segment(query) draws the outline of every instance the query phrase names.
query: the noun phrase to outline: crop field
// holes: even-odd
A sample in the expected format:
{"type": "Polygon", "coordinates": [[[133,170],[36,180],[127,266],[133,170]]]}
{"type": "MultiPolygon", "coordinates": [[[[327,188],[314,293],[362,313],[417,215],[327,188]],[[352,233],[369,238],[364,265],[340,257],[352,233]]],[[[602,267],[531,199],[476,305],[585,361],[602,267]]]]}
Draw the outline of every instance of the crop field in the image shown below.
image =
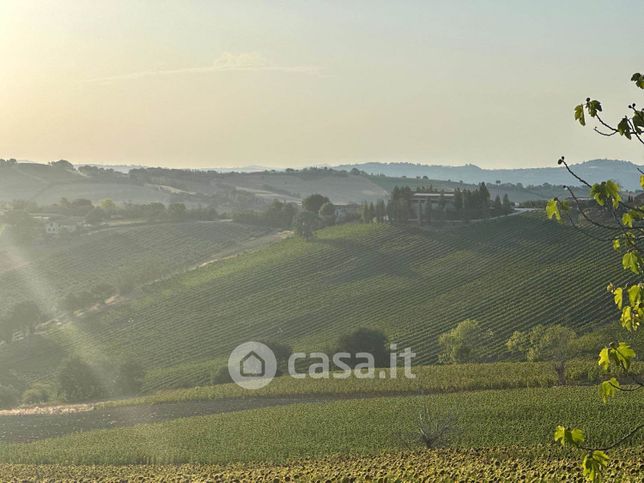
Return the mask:
{"type": "MultiPolygon", "coordinates": [[[[170,480],[174,481],[213,482],[236,481],[303,481],[316,482],[339,481],[378,481],[382,482],[413,481],[533,481],[551,480],[582,481],[578,460],[559,451],[544,449],[529,449],[515,447],[465,450],[445,449],[382,453],[371,457],[349,456],[334,456],[316,459],[291,460],[285,465],[248,464],[244,465],[136,465],[122,466],[0,465],[0,473],[10,480],[22,481],[36,479],[63,481],[79,481],[94,480],[106,482],[170,480]]],[[[637,448],[630,451],[617,452],[615,456],[616,464],[609,467],[605,475],[608,481],[637,481],[642,471],[640,456],[644,448],[637,448]]]]}
{"type": "MultiPolygon", "coordinates": [[[[0,462],[32,464],[171,464],[192,463],[215,464],[251,462],[283,463],[291,458],[319,457],[336,454],[366,455],[388,450],[401,450],[419,446],[413,436],[420,411],[426,409],[433,419],[454,418],[454,428],[447,445],[454,448],[476,448],[519,445],[529,447],[551,443],[556,424],[581,425],[587,428],[588,445],[607,443],[638,421],[644,407],[644,399],[640,396],[618,398],[607,405],[601,403],[594,388],[548,388],[473,392],[435,395],[346,400],[320,403],[306,403],[195,417],[115,429],[89,431],[23,444],[8,444],[0,446],[0,462]]],[[[644,437],[640,434],[631,441],[632,445],[644,444],[644,437]]]]}
{"type": "MultiPolygon", "coordinates": [[[[0,366],[33,380],[49,375],[66,353],[74,352],[99,363],[115,354],[135,354],[147,369],[167,369],[225,357],[240,342],[257,339],[276,339],[292,344],[296,350],[330,349],[338,335],[362,326],[380,328],[401,347],[411,346],[417,354],[416,364],[434,363],[438,351],[437,336],[467,318],[474,318],[493,331],[496,341],[487,350],[491,358],[505,355],[504,343],[513,331],[541,324],[561,323],[582,331],[614,319],[615,313],[605,288],[608,281],[623,277],[617,258],[606,245],[587,238],[569,227],[559,226],[534,215],[525,215],[431,232],[384,225],[345,225],[322,230],[313,242],[289,239],[244,256],[214,264],[151,286],[143,296],[78,323],[69,324],[27,341],[0,348],[0,366]]],[[[172,387],[177,387],[176,372],[171,371],[172,387]]],[[[203,371],[203,365],[193,364],[194,372],[203,371]]],[[[154,388],[165,387],[158,378],[154,388]]]]}
{"type": "MultiPolygon", "coordinates": [[[[319,379],[305,378],[277,377],[267,386],[250,392],[235,384],[206,385],[182,389],[164,390],[138,397],[97,403],[97,407],[112,407],[156,404],[186,401],[213,400],[235,398],[297,398],[323,396],[332,397],[380,396],[406,394],[430,394],[478,390],[551,387],[559,384],[552,362],[498,362],[482,364],[460,364],[417,366],[413,368],[414,379],[404,378],[403,370],[399,369],[395,378],[371,379],[356,378],[353,374],[348,379],[336,379],[332,377],[319,379]]],[[[569,361],[566,368],[567,380],[569,385],[596,383],[599,377],[599,368],[595,359],[585,360],[569,361]]],[[[164,372],[159,375],[155,369],[150,382],[146,381],[148,388],[153,389],[151,385],[159,377],[169,379],[170,375],[164,372]]],[[[635,363],[633,369],[639,372],[641,364],[635,363]]],[[[185,371],[175,377],[186,377],[185,371]]],[[[210,365],[203,368],[204,370],[218,366],[210,365]]],[[[222,366],[227,361],[218,361],[222,366]]],[[[208,372],[202,377],[207,380],[208,372]]]]}
{"type": "Polygon", "coordinates": [[[48,310],[70,292],[89,289],[100,283],[109,283],[116,285],[125,278],[131,278],[133,282],[145,282],[216,256],[222,250],[252,237],[259,236],[268,232],[260,228],[224,222],[187,222],[183,223],[168,223],[106,229],[68,239],[55,240],[32,247],[23,247],[18,244],[5,243],[0,249],[0,288],[2,295],[0,302],[0,311],[4,311],[13,303],[26,299],[34,300],[48,310]]]}

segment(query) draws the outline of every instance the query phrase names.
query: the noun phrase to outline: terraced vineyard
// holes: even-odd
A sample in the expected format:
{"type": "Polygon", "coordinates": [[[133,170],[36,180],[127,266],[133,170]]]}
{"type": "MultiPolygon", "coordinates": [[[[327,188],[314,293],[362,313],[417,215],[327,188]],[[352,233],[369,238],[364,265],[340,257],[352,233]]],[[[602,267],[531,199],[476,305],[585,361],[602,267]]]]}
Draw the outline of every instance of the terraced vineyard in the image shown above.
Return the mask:
{"type": "Polygon", "coordinates": [[[0,248],[0,288],[2,295],[0,302],[0,313],[5,311],[13,303],[27,299],[40,303],[43,309],[51,310],[66,294],[79,290],[86,290],[100,283],[110,283],[114,285],[127,278],[136,283],[146,282],[180,269],[216,256],[220,251],[252,237],[263,235],[268,231],[259,228],[224,222],[189,222],[185,223],[168,223],[106,229],[68,239],[55,240],[35,246],[22,246],[7,239],[0,248]]]}
{"type": "MultiPolygon", "coordinates": [[[[410,345],[418,355],[416,363],[434,363],[438,350],[436,337],[466,318],[476,318],[495,333],[495,344],[488,349],[489,357],[504,356],[503,344],[512,332],[539,324],[563,323],[581,331],[613,319],[615,315],[605,288],[608,281],[623,277],[617,256],[605,244],[590,239],[568,227],[556,225],[536,215],[523,215],[429,232],[386,225],[345,225],[322,230],[313,242],[290,239],[236,259],[224,261],[150,287],[145,296],[78,324],[69,324],[43,336],[0,349],[0,366],[34,380],[49,375],[66,353],[75,352],[100,363],[124,353],[135,354],[148,369],[169,371],[176,387],[177,367],[183,368],[182,376],[191,382],[201,376],[208,360],[222,360],[240,342],[256,339],[277,339],[293,344],[296,349],[329,348],[338,335],[360,326],[381,328],[402,346],[410,345]]],[[[154,387],[164,387],[161,375],[154,387]]]]}

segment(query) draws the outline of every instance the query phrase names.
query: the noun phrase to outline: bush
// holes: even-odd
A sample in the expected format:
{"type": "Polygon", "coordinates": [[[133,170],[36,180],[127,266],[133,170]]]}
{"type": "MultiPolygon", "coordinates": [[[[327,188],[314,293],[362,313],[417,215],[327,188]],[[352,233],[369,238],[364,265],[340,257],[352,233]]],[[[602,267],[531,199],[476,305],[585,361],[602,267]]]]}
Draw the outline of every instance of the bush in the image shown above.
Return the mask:
{"type": "MultiPolygon", "coordinates": [[[[353,355],[355,360],[355,354],[362,352],[371,354],[374,358],[376,367],[389,367],[389,350],[387,344],[387,337],[382,331],[373,329],[363,328],[359,328],[349,334],[343,336],[339,339],[336,352],[347,352],[353,355]]],[[[358,361],[353,360],[353,365],[358,361]]]]}
{"type": "Polygon", "coordinates": [[[86,363],[77,357],[73,357],[64,362],[59,374],[58,380],[62,397],[67,401],[82,401],[99,398],[105,395],[105,390],[94,370],[86,363]]]}
{"type": "Polygon", "coordinates": [[[23,392],[21,399],[23,404],[38,404],[52,401],[55,397],[55,388],[49,384],[39,383],[33,383],[28,389],[23,392]]]}
{"type": "Polygon", "coordinates": [[[483,361],[491,343],[492,335],[491,331],[484,329],[478,321],[469,319],[461,322],[452,330],[442,334],[438,337],[438,342],[441,348],[441,352],[439,355],[439,362],[448,363],[478,362],[483,361]]]}
{"type": "Polygon", "coordinates": [[[18,405],[19,399],[19,393],[13,387],[9,386],[0,386],[0,409],[5,409],[14,407],[18,405]]]}
{"type": "Polygon", "coordinates": [[[213,373],[211,377],[211,384],[215,385],[222,384],[232,383],[233,381],[231,377],[227,366],[223,366],[213,373]]]}

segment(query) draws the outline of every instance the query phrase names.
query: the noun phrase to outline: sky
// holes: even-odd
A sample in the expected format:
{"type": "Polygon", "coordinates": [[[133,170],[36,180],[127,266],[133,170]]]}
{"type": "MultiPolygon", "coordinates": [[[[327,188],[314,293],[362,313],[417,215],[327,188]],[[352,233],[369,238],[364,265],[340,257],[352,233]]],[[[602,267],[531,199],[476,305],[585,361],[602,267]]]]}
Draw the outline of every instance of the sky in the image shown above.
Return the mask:
{"type": "Polygon", "coordinates": [[[602,100],[607,119],[618,119],[628,111],[626,106],[644,96],[630,81],[631,73],[644,70],[644,57],[635,33],[641,32],[644,4],[641,0],[491,1],[393,1],[111,0],[0,1],[0,157],[45,162],[64,158],[74,163],[129,164],[180,167],[226,167],[255,165],[283,167],[377,161],[456,165],[471,163],[487,168],[553,166],[561,154],[573,163],[596,158],[627,159],[644,165],[644,148],[635,142],[601,136],[574,123],[573,107],[589,96],[602,100]]]}

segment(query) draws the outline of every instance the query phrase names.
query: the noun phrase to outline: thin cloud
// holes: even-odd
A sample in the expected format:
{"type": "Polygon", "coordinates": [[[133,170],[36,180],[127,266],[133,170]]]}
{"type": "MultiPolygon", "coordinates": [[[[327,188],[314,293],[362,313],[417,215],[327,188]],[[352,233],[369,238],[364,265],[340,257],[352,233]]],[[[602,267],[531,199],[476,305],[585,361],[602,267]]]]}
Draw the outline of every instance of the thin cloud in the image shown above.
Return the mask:
{"type": "Polygon", "coordinates": [[[321,74],[321,67],[310,65],[301,65],[287,66],[275,64],[264,57],[256,53],[224,53],[209,66],[203,66],[174,69],[166,69],[147,71],[143,71],[91,79],[86,79],[81,82],[91,83],[138,79],[150,77],[168,76],[185,74],[202,73],[231,72],[239,71],[256,72],[267,71],[295,73],[318,76],[321,74]]]}

